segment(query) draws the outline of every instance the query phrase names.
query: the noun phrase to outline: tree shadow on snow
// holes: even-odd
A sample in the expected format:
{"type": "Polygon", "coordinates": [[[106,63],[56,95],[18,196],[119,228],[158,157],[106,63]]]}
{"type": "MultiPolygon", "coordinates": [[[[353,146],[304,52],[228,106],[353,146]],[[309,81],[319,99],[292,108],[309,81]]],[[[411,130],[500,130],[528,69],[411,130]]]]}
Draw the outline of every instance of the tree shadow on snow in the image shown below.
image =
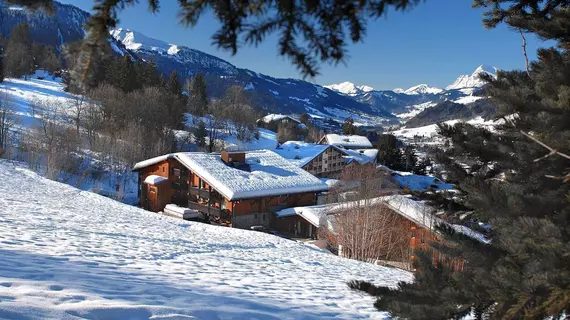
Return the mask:
{"type": "MultiPolygon", "coordinates": [[[[283,319],[317,319],[339,317],[338,313],[321,311],[317,305],[314,312],[296,307],[291,308],[281,301],[271,301],[267,299],[263,303],[246,296],[240,297],[236,292],[221,292],[215,293],[201,292],[199,287],[179,287],[161,280],[159,275],[137,271],[135,265],[122,269],[111,264],[92,261],[82,261],[18,251],[13,251],[0,249],[0,285],[7,287],[20,281],[43,288],[41,294],[49,296],[51,292],[57,291],[62,292],[60,301],[43,303],[39,306],[26,303],[18,317],[24,319],[36,319],[74,316],[79,318],[100,319],[148,319],[152,317],[163,319],[264,319],[272,320],[283,319]],[[88,301],[94,298],[99,302],[104,301],[110,305],[96,305],[88,301]]],[[[0,302],[0,317],[12,318],[22,304],[13,306],[0,302]]],[[[187,275],[190,279],[193,273],[201,270],[187,270],[187,275]]],[[[220,270],[220,272],[231,272],[231,270],[220,270]]],[[[2,297],[3,302],[10,297],[2,297]]],[[[36,296],[37,301],[42,298],[36,296]]]]}

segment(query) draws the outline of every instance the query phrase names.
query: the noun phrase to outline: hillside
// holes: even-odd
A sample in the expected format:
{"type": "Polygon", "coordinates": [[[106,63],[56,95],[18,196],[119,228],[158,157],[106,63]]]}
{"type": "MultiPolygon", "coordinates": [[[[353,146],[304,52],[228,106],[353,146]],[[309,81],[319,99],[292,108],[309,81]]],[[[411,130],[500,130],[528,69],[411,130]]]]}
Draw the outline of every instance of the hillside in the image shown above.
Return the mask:
{"type": "MultiPolygon", "coordinates": [[[[224,60],[197,50],[150,38],[136,31],[125,29],[117,29],[112,31],[109,38],[112,47],[118,55],[131,54],[135,59],[154,60],[160,72],[167,77],[172,71],[176,71],[183,82],[199,72],[206,74],[209,94],[214,98],[222,96],[227,88],[233,85],[239,85],[249,90],[255,104],[271,113],[301,113],[305,112],[314,115],[321,123],[330,118],[340,123],[348,116],[354,116],[361,125],[371,125],[396,119],[392,114],[371,107],[318,85],[297,79],[280,79],[237,67],[224,60]]],[[[74,6],[55,3],[55,15],[50,16],[42,12],[32,13],[15,6],[0,6],[0,12],[3,18],[1,22],[3,36],[7,37],[15,26],[21,22],[28,22],[33,41],[53,46],[59,53],[64,44],[80,40],[84,37],[83,25],[89,17],[88,13],[74,6]]]]}
{"type": "Polygon", "coordinates": [[[2,256],[0,260],[0,318],[53,319],[149,319],[190,319],[194,317],[202,319],[241,318],[274,319],[299,319],[334,318],[349,319],[382,317],[372,307],[372,298],[350,290],[345,282],[352,279],[371,279],[385,285],[394,285],[399,281],[412,279],[409,273],[337,257],[310,246],[266,234],[184,221],[149,212],[43,178],[20,166],[0,160],[0,237],[2,256]]]}
{"type": "Polygon", "coordinates": [[[449,101],[442,102],[433,107],[427,108],[406,122],[406,127],[409,128],[419,127],[450,120],[468,120],[480,117],[486,120],[490,120],[497,110],[495,106],[489,103],[489,101],[485,99],[480,99],[472,102],[464,103],[460,103],[449,101]]]}

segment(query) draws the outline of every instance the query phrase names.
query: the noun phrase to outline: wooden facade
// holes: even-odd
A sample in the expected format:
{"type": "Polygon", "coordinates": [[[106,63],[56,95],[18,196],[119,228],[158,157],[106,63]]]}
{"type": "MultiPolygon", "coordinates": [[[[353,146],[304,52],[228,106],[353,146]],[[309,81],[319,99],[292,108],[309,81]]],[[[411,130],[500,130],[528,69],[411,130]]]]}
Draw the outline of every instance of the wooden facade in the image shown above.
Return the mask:
{"type": "Polygon", "coordinates": [[[301,167],[308,172],[318,177],[336,178],[345,167],[345,163],[344,154],[338,149],[332,146],[330,146],[321,153],[314,158],[308,163],[301,167]]]}
{"type": "MultiPolygon", "coordinates": [[[[279,209],[297,206],[307,206],[316,204],[317,192],[309,192],[260,197],[245,199],[227,199],[222,195],[204,179],[174,158],[169,158],[158,163],[139,169],[139,189],[140,207],[156,212],[162,211],[166,205],[170,203],[196,210],[205,214],[211,222],[242,228],[248,228],[255,225],[271,226],[272,220],[272,212],[279,209]],[[150,185],[143,182],[150,175],[157,175],[169,179],[156,185],[150,185]]],[[[223,161],[244,162],[245,158],[244,153],[222,153],[223,161]]]]}

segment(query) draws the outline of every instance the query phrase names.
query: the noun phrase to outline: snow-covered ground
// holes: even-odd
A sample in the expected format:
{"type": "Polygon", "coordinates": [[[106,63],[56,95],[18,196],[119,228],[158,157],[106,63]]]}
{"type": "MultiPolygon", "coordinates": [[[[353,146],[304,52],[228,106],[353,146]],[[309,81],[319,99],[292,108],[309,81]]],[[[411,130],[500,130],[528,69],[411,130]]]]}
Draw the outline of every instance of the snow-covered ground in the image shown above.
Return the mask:
{"type": "Polygon", "coordinates": [[[447,190],[448,191],[453,191],[454,189],[452,184],[446,183],[436,177],[428,175],[419,175],[413,174],[409,172],[403,172],[395,171],[394,180],[403,188],[407,188],[412,191],[426,191],[431,189],[435,191],[447,190]]]}
{"type": "Polygon", "coordinates": [[[44,178],[16,164],[0,159],[0,318],[7,319],[320,319],[382,318],[387,315],[374,311],[372,297],[348,289],[346,282],[353,279],[371,280],[378,284],[395,285],[399,281],[411,281],[412,275],[408,272],[340,258],[310,246],[262,233],[214,226],[171,218],[130,206],[44,178]]]}

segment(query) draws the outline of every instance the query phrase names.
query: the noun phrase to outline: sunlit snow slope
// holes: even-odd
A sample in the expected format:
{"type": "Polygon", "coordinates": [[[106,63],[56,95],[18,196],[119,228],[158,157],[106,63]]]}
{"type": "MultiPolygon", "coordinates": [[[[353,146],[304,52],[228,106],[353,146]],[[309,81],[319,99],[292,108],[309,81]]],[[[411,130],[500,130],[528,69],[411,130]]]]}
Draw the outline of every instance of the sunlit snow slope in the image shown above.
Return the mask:
{"type": "Polygon", "coordinates": [[[352,279],[363,279],[394,286],[399,280],[411,280],[410,273],[344,259],[305,245],[263,233],[213,226],[170,218],[119,203],[109,199],[40,177],[17,165],[0,159],[0,319],[251,319],[381,318],[386,315],[374,311],[372,298],[350,290],[345,282],[352,279]]]}

